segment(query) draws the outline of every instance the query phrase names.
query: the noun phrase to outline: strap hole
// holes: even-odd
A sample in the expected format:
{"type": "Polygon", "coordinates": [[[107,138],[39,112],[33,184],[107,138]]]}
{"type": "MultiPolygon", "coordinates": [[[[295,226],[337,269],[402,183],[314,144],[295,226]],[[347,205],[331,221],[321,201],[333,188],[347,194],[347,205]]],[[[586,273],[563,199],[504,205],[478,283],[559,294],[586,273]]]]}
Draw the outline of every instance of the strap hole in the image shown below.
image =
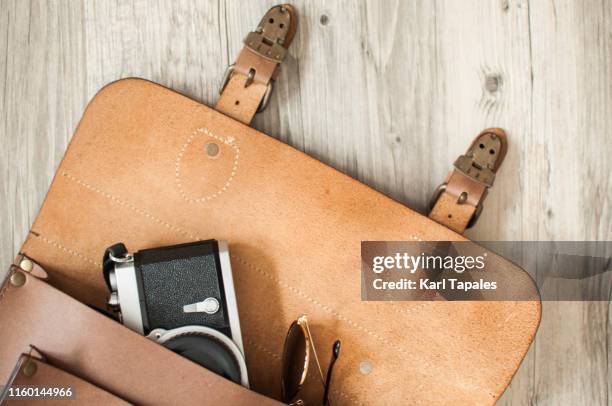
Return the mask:
{"type": "Polygon", "coordinates": [[[213,142],[210,142],[205,145],[206,154],[210,157],[215,157],[219,154],[220,148],[219,150],[219,145],[213,142]]]}
{"type": "Polygon", "coordinates": [[[284,28],[284,24],[282,23],[280,23],[279,26],[281,29],[284,28]]]}
{"type": "Polygon", "coordinates": [[[270,24],[273,24],[274,23],[274,19],[272,18],[270,18],[269,21],[270,24]]]}
{"type": "Polygon", "coordinates": [[[452,218],[452,214],[448,214],[448,217],[449,219],[452,218]]]}
{"type": "Polygon", "coordinates": [[[493,155],[495,154],[495,150],[494,149],[490,149],[489,152],[492,156],[493,155]]]}
{"type": "Polygon", "coordinates": [[[238,100],[236,100],[234,104],[236,105],[236,106],[240,104],[240,101],[238,100]]]}
{"type": "Polygon", "coordinates": [[[485,147],[485,145],[481,143],[480,142],[479,147],[480,149],[484,149],[485,147]]]}

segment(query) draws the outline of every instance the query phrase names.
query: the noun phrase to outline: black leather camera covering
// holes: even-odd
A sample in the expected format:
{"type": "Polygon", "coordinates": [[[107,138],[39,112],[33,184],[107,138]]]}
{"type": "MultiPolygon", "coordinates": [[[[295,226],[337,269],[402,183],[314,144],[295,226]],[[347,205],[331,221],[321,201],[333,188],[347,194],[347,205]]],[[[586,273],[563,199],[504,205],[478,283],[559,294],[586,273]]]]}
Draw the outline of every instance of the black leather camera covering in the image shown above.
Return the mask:
{"type": "Polygon", "coordinates": [[[155,328],[171,329],[189,325],[202,325],[216,329],[231,337],[217,240],[208,240],[197,242],[139,251],[134,256],[136,274],[139,279],[144,332],[145,335],[155,328]],[[220,309],[214,315],[202,312],[188,313],[183,312],[183,306],[202,301],[210,296],[216,298],[220,304],[220,309]]]}

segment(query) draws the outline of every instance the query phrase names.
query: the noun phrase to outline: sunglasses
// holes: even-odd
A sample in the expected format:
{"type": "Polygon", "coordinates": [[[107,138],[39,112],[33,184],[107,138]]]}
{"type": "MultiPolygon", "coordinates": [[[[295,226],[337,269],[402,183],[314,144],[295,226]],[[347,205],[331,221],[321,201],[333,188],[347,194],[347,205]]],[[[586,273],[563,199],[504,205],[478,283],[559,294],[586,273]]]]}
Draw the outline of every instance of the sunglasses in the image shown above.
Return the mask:
{"type": "Polygon", "coordinates": [[[291,325],[286,336],[283,350],[281,383],[282,401],[288,403],[292,406],[299,406],[304,405],[304,401],[299,398],[299,392],[306,378],[310,361],[310,356],[311,349],[315,360],[320,378],[324,388],[324,392],[322,404],[326,406],[331,404],[329,400],[329,388],[331,381],[333,367],[339,355],[340,349],[340,341],[336,340],[333,345],[332,351],[332,355],[325,379],[323,374],[310,331],[306,315],[302,315],[296,320],[291,325]]]}

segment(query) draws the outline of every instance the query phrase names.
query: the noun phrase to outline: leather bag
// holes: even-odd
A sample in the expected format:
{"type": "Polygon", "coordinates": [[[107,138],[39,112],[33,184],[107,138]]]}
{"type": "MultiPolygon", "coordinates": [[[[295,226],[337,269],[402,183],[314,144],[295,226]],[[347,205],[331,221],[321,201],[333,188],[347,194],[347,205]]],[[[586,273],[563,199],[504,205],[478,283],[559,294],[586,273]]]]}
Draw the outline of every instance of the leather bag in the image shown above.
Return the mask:
{"type": "MultiPolygon", "coordinates": [[[[59,370],[104,392],[109,399],[140,404],[273,404],[280,394],[280,366],[284,336],[289,325],[300,313],[308,314],[318,352],[325,362],[335,338],[342,339],[342,353],[334,371],[331,393],[332,404],[492,404],[501,396],[526,353],[540,322],[540,301],[443,302],[362,302],[360,248],[361,240],[466,240],[463,236],[297,150],[247,126],[265,93],[254,97],[247,112],[217,111],[154,83],[139,79],[124,79],[106,86],[90,101],[55,176],[47,196],[0,294],[0,382],[8,381],[18,362],[32,345],[45,356],[44,369],[59,370]],[[100,270],[104,248],[120,241],[135,250],[209,238],[229,241],[246,356],[252,391],[236,385],[140,336],[89,307],[104,309],[108,293],[100,270]],[[361,367],[365,361],[373,368],[365,373],[361,367]]],[[[322,387],[313,373],[303,390],[310,405],[320,402],[322,387]]],[[[248,75],[234,72],[228,85],[237,95],[247,79],[248,75]]],[[[500,265],[509,278],[518,277],[523,271],[501,258],[500,265]]]]}

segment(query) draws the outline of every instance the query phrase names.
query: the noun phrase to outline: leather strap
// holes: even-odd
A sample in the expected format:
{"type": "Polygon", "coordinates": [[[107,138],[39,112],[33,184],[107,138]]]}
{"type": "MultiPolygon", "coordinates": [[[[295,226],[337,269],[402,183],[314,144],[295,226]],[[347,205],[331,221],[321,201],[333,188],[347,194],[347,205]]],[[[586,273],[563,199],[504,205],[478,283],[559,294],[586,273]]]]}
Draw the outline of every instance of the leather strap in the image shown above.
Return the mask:
{"type": "Polygon", "coordinates": [[[507,138],[505,132],[499,128],[489,128],[481,132],[472,143],[465,155],[461,155],[454,163],[455,168],[451,171],[446,180],[438,189],[434,195],[430,207],[429,218],[459,233],[463,233],[467,229],[474,225],[480,214],[489,188],[493,185],[496,173],[502,163],[507,151],[507,138]]]}
{"type": "Polygon", "coordinates": [[[221,95],[214,109],[248,125],[256,113],[263,110],[267,105],[280,64],[284,58],[297,30],[297,16],[294,8],[286,4],[271,7],[264,16],[255,31],[248,34],[244,41],[245,46],[241,51],[235,63],[229,67],[226,73],[221,90],[221,95]]]}

